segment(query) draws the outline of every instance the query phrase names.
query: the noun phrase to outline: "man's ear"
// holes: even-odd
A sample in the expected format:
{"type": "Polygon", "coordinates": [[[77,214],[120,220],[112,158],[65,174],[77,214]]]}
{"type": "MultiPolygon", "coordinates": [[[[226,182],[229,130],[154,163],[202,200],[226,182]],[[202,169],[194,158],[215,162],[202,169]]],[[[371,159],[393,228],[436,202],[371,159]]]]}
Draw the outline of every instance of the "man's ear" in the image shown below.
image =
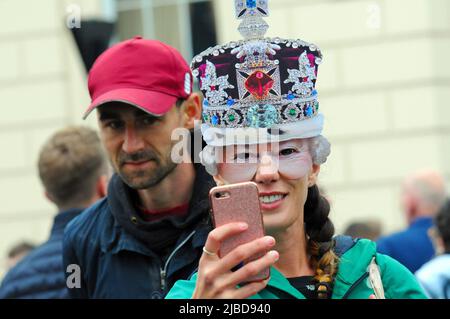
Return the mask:
{"type": "Polygon", "coordinates": [[[96,190],[98,199],[105,197],[107,194],[107,189],[108,181],[109,179],[107,175],[101,175],[97,181],[96,190]]]}
{"type": "Polygon", "coordinates": [[[44,193],[44,194],[47,199],[51,202],[54,203],[54,201],[51,196],[46,190],[44,193]]]}
{"type": "Polygon", "coordinates": [[[418,206],[418,201],[414,193],[410,193],[406,195],[404,202],[404,207],[407,220],[410,222],[416,217],[418,206]]]}
{"type": "Polygon", "coordinates": [[[316,184],[317,183],[317,179],[320,171],[320,165],[316,164],[313,164],[312,167],[311,171],[308,177],[308,187],[310,187],[316,184]]]}
{"type": "Polygon", "coordinates": [[[202,112],[200,95],[197,93],[193,93],[182,103],[181,110],[183,118],[183,127],[187,129],[193,129],[196,120],[201,120],[201,114],[202,112]]]}

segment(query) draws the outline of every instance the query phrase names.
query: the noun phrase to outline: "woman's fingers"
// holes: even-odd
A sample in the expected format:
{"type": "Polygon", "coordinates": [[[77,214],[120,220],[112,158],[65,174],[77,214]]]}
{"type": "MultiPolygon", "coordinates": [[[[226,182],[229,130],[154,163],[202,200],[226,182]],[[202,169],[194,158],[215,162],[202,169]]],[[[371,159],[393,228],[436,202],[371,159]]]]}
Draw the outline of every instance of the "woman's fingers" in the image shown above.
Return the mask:
{"type": "Polygon", "coordinates": [[[216,228],[210,232],[207,238],[206,242],[204,246],[204,252],[202,258],[206,255],[207,256],[213,256],[210,254],[218,254],[221,244],[224,240],[246,230],[249,226],[245,223],[230,223],[216,228]]]}
{"type": "Polygon", "coordinates": [[[237,285],[245,280],[245,279],[257,274],[264,269],[269,267],[277,261],[279,256],[277,252],[273,251],[265,253],[275,245],[275,241],[273,237],[267,236],[239,246],[222,258],[217,257],[223,241],[244,231],[249,227],[246,223],[230,223],[216,228],[210,232],[206,241],[203,254],[200,260],[197,284],[192,298],[246,298],[257,293],[267,285],[268,280],[249,283],[242,287],[237,288],[237,285]],[[240,263],[255,255],[264,255],[256,260],[249,262],[240,269],[234,272],[230,270],[240,263]]]}
{"type": "Polygon", "coordinates": [[[229,271],[233,268],[238,265],[242,262],[255,255],[260,254],[264,254],[272,248],[275,244],[275,239],[269,235],[264,237],[260,238],[239,246],[227,254],[226,256],[222,257],[220,264],[218,265],[217,272],[221,273],[229,271]]]}
{"type": "MultiPolygon", "coordinates": [[[[216,285],[219,287],[226,287],[235,288],[239,284],[243,282],[248,278],[258,274],[263,270],[273,265],[278,261],[279,255],[277,251],[272,250],[260,258],[250,262],[246,264],[239,269],[225,276],[220,277],[216,285]]],[[[243,288],[242,286],[239,290],[243,288]]]]}

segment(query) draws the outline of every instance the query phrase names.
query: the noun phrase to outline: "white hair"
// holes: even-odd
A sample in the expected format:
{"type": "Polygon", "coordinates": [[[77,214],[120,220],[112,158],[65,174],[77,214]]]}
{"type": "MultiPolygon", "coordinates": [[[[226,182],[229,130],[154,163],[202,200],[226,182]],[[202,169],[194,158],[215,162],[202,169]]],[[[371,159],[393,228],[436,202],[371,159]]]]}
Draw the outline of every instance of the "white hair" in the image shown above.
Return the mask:
{"type": "MultiPolygon", "coordinates": [[[[325,163],[331,151],[330,143],[328,141],[324,136],[321,135],[305,139],[309,142],[309,148],[312,158],[314,164],[320,165],[325,163]]],[[[217,159],[215,155],[216,154],[215,149],[217,146],[206,145],[199,155],[201,162],[205,167],[206,171],[213,176],[218,174],[217,167],[217,159]]]]}

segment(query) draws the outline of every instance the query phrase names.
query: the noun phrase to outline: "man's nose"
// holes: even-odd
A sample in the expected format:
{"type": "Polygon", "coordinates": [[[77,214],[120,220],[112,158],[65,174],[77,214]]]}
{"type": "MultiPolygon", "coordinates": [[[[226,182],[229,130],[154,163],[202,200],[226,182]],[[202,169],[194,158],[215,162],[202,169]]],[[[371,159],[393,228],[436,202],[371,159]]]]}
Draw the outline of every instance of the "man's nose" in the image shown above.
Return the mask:
{"type": "Polygon", "coordinates": [[[123,151],[129,154],[131,154],[141,150],[144,148],[144,141],[143,139],[133,126],[126,127],[124,141],[122,147],[123,151]]]}
{"type": "Polygon", "coordinates": [[[262,157],[255,176],[255,182],[262,183],[268,183],[273,182],[279,179],[279,175],[278,170],[279,161],[277,159],[270,155],[265,154],[262,157]]]}

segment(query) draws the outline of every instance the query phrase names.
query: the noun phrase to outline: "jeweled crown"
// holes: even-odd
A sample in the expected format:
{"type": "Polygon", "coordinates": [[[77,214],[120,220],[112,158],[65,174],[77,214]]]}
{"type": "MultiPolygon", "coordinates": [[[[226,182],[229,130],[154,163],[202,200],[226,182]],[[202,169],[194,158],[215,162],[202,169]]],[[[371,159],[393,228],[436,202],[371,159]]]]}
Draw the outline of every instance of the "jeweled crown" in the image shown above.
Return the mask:
{"type": "Polygon", "coordinates": [[[301,121],[312,118],[318,114],[319,107],[315,85],[317,78],[318,66],[322,61],[322,55],[318,47],[313,44],[300,40],[296,40],[276,38],[263,38],[269,26],[263,18],[269,15],[268,0],[235,0],[236,17],[242,21],[238,29],[245,39],[239,41],[211,47],[195,57],[191,64],[193,75],[198,78],[201,90],[204,96],[203,109],[203,122],[211,127],[224,128],[252,127],[259,128],[268,128],[286,123],[301,121]]]}

